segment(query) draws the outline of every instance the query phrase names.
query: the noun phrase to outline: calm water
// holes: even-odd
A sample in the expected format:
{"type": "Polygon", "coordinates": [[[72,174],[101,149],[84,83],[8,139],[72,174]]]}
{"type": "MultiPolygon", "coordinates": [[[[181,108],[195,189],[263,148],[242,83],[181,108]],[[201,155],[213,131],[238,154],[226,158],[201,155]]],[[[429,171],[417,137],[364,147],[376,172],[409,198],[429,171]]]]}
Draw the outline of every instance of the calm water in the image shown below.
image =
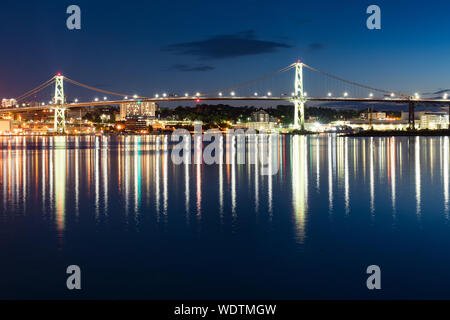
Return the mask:
{"type": "MultiPolygon", "coordinates": [[[[0,137],[0,298],[178,298],[182,299],[219,298],[450,298],[449,137],[377,138],[346,138],[329,135],[306,137],[280,136],[280,145],[271,151],[279,160],[278,175],[262,176],[259,165],[224,164],[220,165],[174,165],[170,158],[170,151],[164,151],[164,137],[83,138],[67,137],[0,137]],[[73,264],[82,268],[82,292],[69,292],[66,288],[66,267],[73,264]],[[382,273],[382,290],[374,293],[366,289],[366,267],[373,264],[380,265],[382,273]]],[[[232,157],[234,151],[225,147],[224,157],[232,157]]]]}

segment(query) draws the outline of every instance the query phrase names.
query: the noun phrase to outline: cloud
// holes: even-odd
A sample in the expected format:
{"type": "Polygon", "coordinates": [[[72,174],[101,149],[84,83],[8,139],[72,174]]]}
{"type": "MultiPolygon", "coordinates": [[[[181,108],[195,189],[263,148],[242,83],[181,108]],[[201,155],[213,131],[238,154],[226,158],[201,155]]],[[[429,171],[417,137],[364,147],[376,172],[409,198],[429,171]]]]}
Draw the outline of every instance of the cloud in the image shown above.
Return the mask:
{"type": "Polygon", "coordinates": [[[214,36],[200,41],[188,42],[170,45],[164,48],[164,49],[177,54],[194,56],[203,59],[223,59],[243,56],[256,55],[275,52],[280,49],[285,48],[290,48],[291,46],[285,43],[261,40],[257,39],[253,30],[231,34],[214,36]]]}
{"type": "Polygon", "coordinates": [[[312,51],[316,51],[321,50],[326,47],[325,46],[325,45],[321,43],[312,43],[309,45],[309,49],[312,51]]]}
{"type": "Polygon", "coordinates": [[[214,70],[214,67],[207,65],[191,66],[183,64],[176,64],[171,67],[168,69],[172,70],[184,72],[204,72],[214,70]]]}

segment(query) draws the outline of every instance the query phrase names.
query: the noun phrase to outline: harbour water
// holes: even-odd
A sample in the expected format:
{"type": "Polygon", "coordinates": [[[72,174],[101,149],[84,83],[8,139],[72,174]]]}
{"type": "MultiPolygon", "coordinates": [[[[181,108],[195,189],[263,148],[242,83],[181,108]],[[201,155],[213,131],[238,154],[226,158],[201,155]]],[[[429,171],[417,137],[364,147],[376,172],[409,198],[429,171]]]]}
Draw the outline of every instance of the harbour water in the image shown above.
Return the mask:
{"type": "MultiPolygon", "coordinates": [[[[450,298],[450,259],[449,188],[450,154],[448,137],[347,138],[334,135],[295,136],[279,135],[279,143],[272,152],[279,166],[275,175],[262,175],[260,164],[174,164],[170,157],[171,145],[162,148],[168,136],[90,137],[0,137],[0,299],[46,299],[51,298],[124,299],[266,299],[450,298]],[[66,267],[77,264],[82,269],[82,291],[69,291],[66,287],[66,267]],[[366,267],[377,264],[381,269],[382,290],[369,291],[366,286],[366,267]]],[[[223,157],[232,157],[235,151],[225,145],[223,157]]]]}

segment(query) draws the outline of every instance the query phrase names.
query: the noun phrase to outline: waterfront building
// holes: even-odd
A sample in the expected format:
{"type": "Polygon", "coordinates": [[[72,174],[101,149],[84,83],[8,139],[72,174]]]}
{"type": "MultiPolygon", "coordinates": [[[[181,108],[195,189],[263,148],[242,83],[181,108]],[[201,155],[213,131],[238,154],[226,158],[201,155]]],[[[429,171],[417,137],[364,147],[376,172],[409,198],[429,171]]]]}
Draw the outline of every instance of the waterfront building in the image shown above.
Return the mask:
{"type": "Polygon", "coordinates": [[[14,99],[2,99],[2,102],[1,107],[4,108],[9,108],[13,107],[17,105],[17,101],[14,99]]]}
{"type": "Polygon", "coordinates": [[[248,129],[251,129],[261,131],[270,131],[274,129],[275,127],[275,123],[273,122],[247,122],[249,123],[245,123],[244,127],[248,129]]]}
{"type": "Polygon", "coordinates": [[[130,103],[122,103],[120,106],[120,118],[122,122],[130,118],[152,119],[156,117],[156,113],[159,109],[159,107],[156,103],[152,102],[134,102],[130,103]]]}
{"type": "Polygon", "coordinates": [[[385,120],[387,119],[387,115],[386,112],[363,112],[365,113],[361,113],[361,119],[368,120],[385,120]]]}
{"type": "Polygon", "coordinates": [[[335,125],[345,125],[350,127],[354,129],[371,130],[370,129],[383,131],[388,130],[406,130],[410,123],[406,120],[380,120],[358,119],[353,119],[348,121],[341,121],[336,123],[335,125]]]}
{"type": "Polygon", "coordinates": [[[8,119],[0,119],[0,134],[7,133],[7,132],[11,132],[12,128],[12,120],[8,119]]]}
{"type": "Polygon", "coordinates": [[[425,112],[421,114],[420,119],[420,129],[428,129],[432,130],[447,129],[449,125],[449,115],[445,112],[425,112]]]}
{"type": "Polygon", "coordinates": [[[134,118],[130,118],[126,120],[125,125],[126,130],[135,132],[138,131],[147,130],[148,128],[147,123],[145,120],[134,118]]]}
{"type": "Polygon", "coordinates": [[[268,113],[265,111],[261,109],[257,111],[252,113],[251,116],[251,121],[254,122],[268,122],[270,121],[270,117],[268,113]]]}
{"type": "Polygon", "coordinates": [[[251,121],[244,123],[237,123],[234,128],[241,128],[257,130],[270,131],[274,129],[276,125],[277,124],[276,119],[271,118],[269,114],[268,114],[265,110],[261,109],[251,114],[250,119],[251,121]]]}

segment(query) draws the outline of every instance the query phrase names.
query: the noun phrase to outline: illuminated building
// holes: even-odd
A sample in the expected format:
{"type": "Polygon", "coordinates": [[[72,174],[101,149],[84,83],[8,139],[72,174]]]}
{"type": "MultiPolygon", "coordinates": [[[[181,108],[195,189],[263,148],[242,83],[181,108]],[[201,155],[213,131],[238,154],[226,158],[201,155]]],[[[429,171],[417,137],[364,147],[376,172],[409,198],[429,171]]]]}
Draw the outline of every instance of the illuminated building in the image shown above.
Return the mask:
{"type": "Polygon", "coordinates": [[[120,106],[120,119],[123,121],[129,118],[139,118],[150,119],[156,117],[156,113],[159,107],[156,103],[152,102],[131,102],[129,103],[122,103],[120,106]]]}
{"type": "Polygon", "coordinates": [[[268,113],[262,109],[252,113],[251,116],[251,120],[254,122],[269,122],[270,118],[268,113]]]}
{"type": "Polygon", "coordinates": [[[445,112],[425,112],[421,114],[420,119],[420,129],[431,129],[431,130],[435,129],[439,130],[440,129],[447,129],[449,124],[449,115],[445,112]]]}
{"type": "Polygon", "coordinates": [[[0,119],[0,133],[10,132],[12,128],[12,121],[7,119],[0,119]]]}
{"type": "Polygon", "coordinates": [[[342,125],[348,126],[354,129],[371,130],[370,129],[383,131],[388,130],[406,130],[408,127],[408,121],[402,120],[373,120],[354,119],[346,121],[340,121],[332,122],[331,125],[338,126],[344,126],[342,125]]]}
{"type": "Polygon", "coordinates": [[[269,131],[274,129],[276,124],[277,124],[275,119],[271,118],[267,112],[261,109],[257,111],[252,113],[250,118],[251,120],[250,122],[237,124],[236,128],[242,127],[243,128],[257,130],[264,130],[269,131]]]}
{"type": "Polygon", "coordinates": [[[2,108],[9,108],[13,107],[17,105],[17,101],[14,99],[2,99],[2,108]]]}
{"type": "Polygon", "coordinates": [[[361,119],[374,120],[385,120],[387,119],[387,115],[386,112],[370,112],[368,113],[366,112],[361,114],[361,119]]]}

